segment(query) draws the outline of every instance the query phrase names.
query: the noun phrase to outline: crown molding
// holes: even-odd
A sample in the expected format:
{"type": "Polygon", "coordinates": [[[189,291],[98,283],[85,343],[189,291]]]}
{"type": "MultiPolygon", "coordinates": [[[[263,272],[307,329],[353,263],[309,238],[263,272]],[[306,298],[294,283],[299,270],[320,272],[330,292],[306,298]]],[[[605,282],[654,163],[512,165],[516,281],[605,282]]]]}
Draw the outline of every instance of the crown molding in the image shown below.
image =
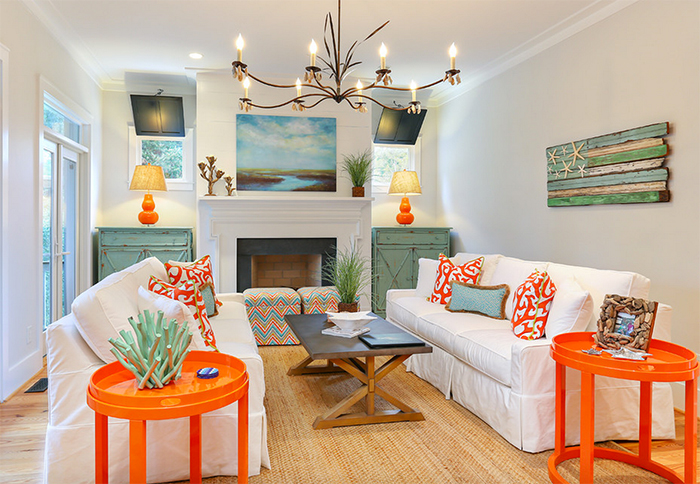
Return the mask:
{"type": "Polygon", "coordinates": [[[51,0],[47,0],[40,4],[35,0],[21,0],[27,8],[47,29],[60,45],[64,47],[88,76],[96,83],[98,87],[102,88],[104,83],[111,81],[110,77],[93,54],[88,47],[61,14],[54,6],[51,0]]]}
{"type": "Polygon", "coordinates": [[[615,0],[611,3],[607,0],[600,0],[579,11],[500,57],[496,59],[477,71],[466,76],[462,75],[463,79],[459,86],[439,86],[430,100],[437,106],[445,104],[461,96],[487,81],[552,47],[580,32],[630,6],[640,0],[615,0]]]}

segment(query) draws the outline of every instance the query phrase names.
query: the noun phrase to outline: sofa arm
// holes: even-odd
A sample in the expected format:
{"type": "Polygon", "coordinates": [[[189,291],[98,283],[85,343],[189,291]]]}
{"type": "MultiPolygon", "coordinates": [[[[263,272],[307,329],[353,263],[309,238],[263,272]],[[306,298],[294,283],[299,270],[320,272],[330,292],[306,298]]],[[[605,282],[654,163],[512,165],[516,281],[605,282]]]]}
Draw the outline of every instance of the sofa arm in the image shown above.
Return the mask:
{"type": "Polygon", "coordinates": [[[541,338],[533,341],[523,340],[518,342],[511,347],[511,388],[515,394],[526,395],[537,395],[555,392],[555,362],[550,355],[551,341],[545,338],[541,338]]]}
{"type": "Polygon", "coordinates": [[[89,380],[93,372],[105,364],[91,349],[81,336],[75,324],[75,318],[71,313],[50,325],[46,330],[48,390],[48,409],[49,425],[55,426],[84,425],[92,424],[94,420],[94,413],[88,410],[86,403],[86,392],[89,380]]]}
{"type": "Polygon", "coordinates": [[[415,296],[415,289],[391,289],[387,291],[386,302],[394,301],[400,298],[405,297],[411,297],[415,296]]]}
{"type": "Polygon", "coordinates": [[[245,305],[245,296],[241,293],[217,293],[217,297],[221,302],[225,304],[227,302],[237,303],[245,305]]]}

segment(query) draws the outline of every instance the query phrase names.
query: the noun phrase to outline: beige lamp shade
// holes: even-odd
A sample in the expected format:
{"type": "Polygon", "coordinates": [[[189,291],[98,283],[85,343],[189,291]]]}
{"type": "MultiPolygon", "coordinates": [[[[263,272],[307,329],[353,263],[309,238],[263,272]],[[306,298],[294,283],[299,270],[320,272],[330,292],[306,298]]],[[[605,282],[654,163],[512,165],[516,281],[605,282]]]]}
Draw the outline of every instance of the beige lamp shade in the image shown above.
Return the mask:
{"type": "Polygon", "coordinates": [[[405,170],[394,172],[392,178],[389,188],[388,194],[405,196],[410,195],[419,195],[422,193],[418,177],[416,171],[410,171],[405,170]]]}
{"type": "Polygon", "coordinates": [[[136,165],[131,181],[129,190],[162,191],[167,191],[167,186],[162,167],[154,165],[149,164],[145,165],[136,165]]]}

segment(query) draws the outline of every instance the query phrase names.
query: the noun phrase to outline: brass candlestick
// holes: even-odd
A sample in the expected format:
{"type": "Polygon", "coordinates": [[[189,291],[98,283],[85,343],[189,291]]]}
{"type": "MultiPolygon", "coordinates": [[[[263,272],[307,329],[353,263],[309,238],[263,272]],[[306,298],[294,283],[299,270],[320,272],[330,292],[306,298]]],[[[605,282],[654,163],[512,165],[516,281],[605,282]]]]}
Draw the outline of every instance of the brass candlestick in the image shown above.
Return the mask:
{"type": "Polygon", "coordinates": [[[234,178],[230,176],[223,177],[226,184],[226,188],[228,196],[232,196],[236,188],[233,186],[233,182],[234,178]]]}
{"type": "Polygon", "coordinates": [[[208,165],[204,162],[200,162],[198,165],[200,170],[200,176],[208,182],[208,192],[205,196],[215,196],[213,189],[214,185],[217,181],[223,177],[224,171],[215,169],[215,162],[217,161],[216,157],[212,156],[207,156],[206,158],[208,165]]]}

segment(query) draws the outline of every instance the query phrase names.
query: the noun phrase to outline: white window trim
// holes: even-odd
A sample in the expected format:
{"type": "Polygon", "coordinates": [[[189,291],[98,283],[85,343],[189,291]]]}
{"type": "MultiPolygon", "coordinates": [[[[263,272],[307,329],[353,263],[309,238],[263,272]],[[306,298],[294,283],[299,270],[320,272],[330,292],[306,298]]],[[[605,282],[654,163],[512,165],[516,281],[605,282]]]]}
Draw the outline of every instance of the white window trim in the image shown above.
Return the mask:
{"type": "Polygon", "coordinates": [[[129,167],[127,185],[129,185],[136,165],[140,164],[141,140],[179,140],[183,141],[183,177],[180,179],[166,179],[166,183],[168,190],[179,191],[189,191],[194,190],[194,180],[193,173],[194,169],[193,154],[193,128],[188,128],[185,132],[185,137],[142,136],[137,136],[134,126],[130,125],[128,128],[129,132],[128,136],[129,144],[129,167]]]}
{"type": "MultiPolygon", "coordinates": [[[[94,119],[90,113],[42,76],[40,76],[38,98],[40,100],[37,115],[40,128],[36,154],[39,164],[35,177],[35,196],[38,197],[41,191],[43,171],[41,157],[41,147],[44,139],[52,139],[70,146],[79,152],[79,161],[78,206],[79,213],[77,222],[78,238],[76,244],[76,250],[80,255],[77,271],[77,295],[92,285],[92,233],[91,229],[94,225],[95,207],[93,203],[92,180],[92,167],[96,159],[95,155],[91,149],[93,142],[92,128],[94,119]],[[44,126],[43,109],[45,101],[68,118],[80,125],[80,144],[44,126]]],[[[38,324],[37,330],[41,344],[42,354],[46,354],[46,342],[42,324],[38,324]]],[[[40,255],[42,240],[40,236],[36,243],[35,253],[40,255]]],[[[39,218],[38,234],[41,234],[41,218],[39,218]]]]}
{"type": "Polygon", "coordinates": [[[9,181],[9,157],[8,153],[9,125],[8,121],[9,83],[9,51],[4,45],[0,44],[0,152],[0,402],[4,401],[9,395],[10,389],[10,363],[7,359],[9,354],[9,331],[10,327],[9,310],[9,274],[8,270],[9,252],[9,197],[8,193],[9,181]]]}
{"type": "MultiPolygon", "coordinates": [[[[417,172],[419,180],[420,182],[422,179],[422,165],[421,161],[422,145],[422,136],[419,136],[416,141],[415,145],[409,145],[385,143],[372,143],[372,152],[375,146],[401,148],[413,148],[409,150],[409,169],[417,172]]],[[[373,180],[372,183],[372,192],[377,193],[386,194],[389,188],[389,183],[378,183],[373,180]]]]}

